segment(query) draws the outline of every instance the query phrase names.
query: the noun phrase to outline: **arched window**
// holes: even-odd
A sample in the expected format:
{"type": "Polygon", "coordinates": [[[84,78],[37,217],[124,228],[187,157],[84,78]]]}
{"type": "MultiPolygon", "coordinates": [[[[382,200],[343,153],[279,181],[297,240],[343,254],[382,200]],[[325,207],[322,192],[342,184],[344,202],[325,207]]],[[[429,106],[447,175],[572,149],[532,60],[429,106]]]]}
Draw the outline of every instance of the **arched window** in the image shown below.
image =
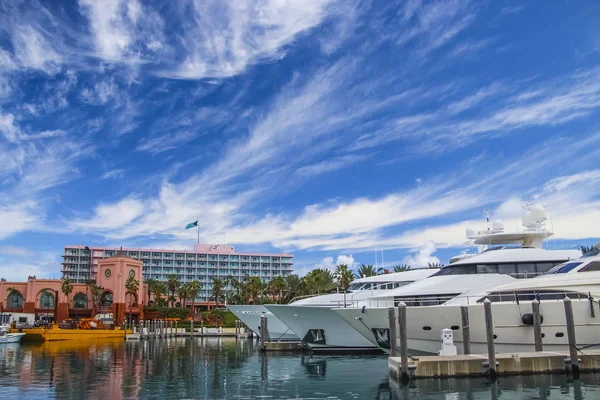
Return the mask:
{"type": "Polygon", "coordinates": [[[87,296],[83,293],[77,293],[73,298],[73,307],[76,309],[87,309],[88,307],[88,300],[87,296]]]}
{"type": "Polygon", "coordinates": [[[54,295],[50,292],[46,291],[41,294],[40,299],[40,308],[54,308],[55,304],[55,299],[54,295]]]}
{"type": "Polygon", "coordinates": [[[10,308],[22,308],[23,306],[24,300],[22,295],[18,290],[14,290],[8,295],[7,300],[7,307],[10,308]]]}
{"type": "Polygon", "coordinates": [[[108,307],[112,306],[113,300],[113,294],[109,292],[104,292],[101,297],[101,303],[102,307],[108,307]]]}

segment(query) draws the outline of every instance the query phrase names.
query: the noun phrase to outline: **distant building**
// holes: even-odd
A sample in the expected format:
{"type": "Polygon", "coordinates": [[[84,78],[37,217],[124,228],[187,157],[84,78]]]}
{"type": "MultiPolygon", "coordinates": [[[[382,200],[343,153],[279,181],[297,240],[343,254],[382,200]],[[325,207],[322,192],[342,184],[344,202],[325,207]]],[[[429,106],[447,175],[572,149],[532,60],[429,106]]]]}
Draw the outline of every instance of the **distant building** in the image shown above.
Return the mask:
{"type": "Polygon", "coordinates": [[[103,289],[95,300],[90,287],[82,283],[74,283],[72,292],[67,296],[62,291],[62,284],[61,280],[43,279],[38,279],[34,276],[29,276],[26,282],[16,282],[0,280],[0,315],[8,317],[10,321],[32,325],[36,321],[62,321],[67,318],[87,318],[104,313],[112,313],[114,319],[119,325],[128,317],[135,321],[143,318],[143,305],[148,303],[147,289],[144,285],[141,276],[142,262],[120,254],[109,258],[99,260],[95,268],[100,271],[96,284],[103,289]],[[130,276],[138,281],[138,289],[137,293],[128,292],[125,285],[130,276]]]}
{"type": "MultiPolygon", "coordinates": [[[[122,252],[131,257],[143,261],[143,278],[166,281],[169,274],[176,274],[182,283],[197,280],[203,284],[196,301],[210,303],[212,294],[212,283],[214,277],[223,279],[230,275],[238,279],[242,278],[247,274],[251,276],[258,276],[265,283],[278,276],[284,277],[291,274],[293,270],[292,254],[275,254],[236,252],[233,246],[196,244],[193,251],[180,250],[130,248],[123,248],[122,252]]],[[[82,245],[65,246],[63,256],[62,269],[63,277],[67,277],[77,283],[84,283],[90,279],[96,279],[97,265],[100,260],[113,256],[122,249],[103,247],[90,247],[82,245]]]]}

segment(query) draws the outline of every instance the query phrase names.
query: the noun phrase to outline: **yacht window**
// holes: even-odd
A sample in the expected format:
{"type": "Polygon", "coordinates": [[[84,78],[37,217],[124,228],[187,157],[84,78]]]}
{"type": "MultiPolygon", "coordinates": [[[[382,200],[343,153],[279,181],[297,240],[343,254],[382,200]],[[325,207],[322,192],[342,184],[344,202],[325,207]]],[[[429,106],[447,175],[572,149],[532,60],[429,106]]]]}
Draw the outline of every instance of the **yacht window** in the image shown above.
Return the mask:
{"type": "Polygon", "coordinates": [[[501,274],[505,274],[508,275],[516,273],[516,265],[514,264],[499,264],[498,272],[501,274]]]}
{"type": "Polygon", "coordinates": [[[577,272],[587,272],[600,271],[600,262],[591,262],[580,270],[577,272]]]}
{"type": "Polygon", "coordinates": [[[536,271],[535,264],[531,263],[520,263],[518,264],[517,265],[517,272],[520,273],[526,273],[524,274],[531,273],[535,273],[536,271]]]}
{"type": "Polygon", "coordinates": [[[470,274],[477,274],[477,265],[471,264],[469,265],[450,265],[446,267],[441,268],[438,272],[432,275],[433,276],[453,275],[470,274]]]}
{"type": "Polygon", "coordinates": [[[477,271],[479,274],[490,273],[498,273],[498,265],[494,264],[478,264],[477,267],[477,271]]]}
{"type": "Polygon", "coordinates": [[[539,273],[544,273],[548,271],[553,268],[555,264],[553,263],[537,263],[536,265],[538,274],[539,273]]]}
{"type": "Polygon", "coordinates": [[[371,287],[371,283],[368,283],[364,285],[361,290],[369,290],[371,287]]]}
{"type": "Polygon", "coordinates": [[[560,274],[561,273],[567,273],[582,264],[582,262],[571,262],[563,265],[559,268],[558,269],[554,269],[548,273],[560,274]]]}

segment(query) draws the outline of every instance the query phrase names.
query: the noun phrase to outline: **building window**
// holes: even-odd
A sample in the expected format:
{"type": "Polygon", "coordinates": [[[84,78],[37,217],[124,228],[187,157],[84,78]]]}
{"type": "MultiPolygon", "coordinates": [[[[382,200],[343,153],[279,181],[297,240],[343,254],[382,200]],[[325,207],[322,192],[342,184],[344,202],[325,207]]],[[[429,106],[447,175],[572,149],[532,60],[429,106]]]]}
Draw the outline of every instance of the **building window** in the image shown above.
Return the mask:
{"type": "Polygon", "coordinates": [[[41,294],[40,299],[40,308],[54,308],[55,302],[55,296],[51,293],[47,291],[41,294]]]}
{"type": "Polygon", "coordinates": [[[73,301],[73,307],[76,309],[87,309],[88,307],[88,299],[86,295],[82,293],[78,293],[74,296],[73,301]]]}
{"type": "Polygon", "coordinates": [[[23,307],[23,304],[24,300],[22,294],[17,290],[12,290],[10,294],[8,295],[7,300],[7,307],[12,308],[19,308],[23,307]]]}

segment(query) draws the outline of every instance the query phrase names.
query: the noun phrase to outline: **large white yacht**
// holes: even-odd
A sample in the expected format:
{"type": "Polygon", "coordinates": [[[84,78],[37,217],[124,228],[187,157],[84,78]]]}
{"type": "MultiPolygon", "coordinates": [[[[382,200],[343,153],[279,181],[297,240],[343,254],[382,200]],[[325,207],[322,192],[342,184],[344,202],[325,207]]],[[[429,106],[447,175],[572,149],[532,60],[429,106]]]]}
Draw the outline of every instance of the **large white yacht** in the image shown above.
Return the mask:
{"type": "Polygon", "coordinates": [[[433,354],[439,350],[440,336],[441,329],[449,328],[455,331],[454,340],[458,351],[462,354],[462,342],[460,305],[468,304],[471,345],[472,353],[485,353],[487,349],[483,302],[487,298],[492,302],[492,309],[496,349],[499,352],[521,352],[534,350],[532,307],[532,301],[539,300],[542,317],[542,340],[545,351],[568,351],[565,314],[563,301],[566,295],[571,299],[574,314],[577,345],[583,347],[598,344],[598,331],[600,312],[598,301],[600,294],[600,249],[596,249],[581,258],[559,265],[544,275],[528,280],[520,280],[488,289],[484,294],[481,290],[467,292],[456,298],[438,306],[408,308],[407,319],[409,324],[408,333],[411,348],[433,354]]]}
{"type": "Polygon", "coordinates": [[[440,330],[444,328],[459,329],[461,323],[442,324],[438,330],[438,321],[445,321],[446,304],[470,304],[477,296],[481,297],[487,294],[491,288],[513,283],[526,286],[533,280],[520,278],[532,278],[546,273],[557,265],[578,258],[581,254],[579,250],[548,250],[541,248],[543,239],[553,235],[552,231],[545,229],[546,212],[541,206],[529,205],[524,212],[523,218],[524,232],[505,233],[501,223],[497,222],[492,225],[492,229],[478,232],[467,230],[467,236],[477,244],[496,245],[521,243],[521,247],[488,247],[477,255],[462,258],[445,267],[429,278],[379,296],[375,296],[359,304],[360,308],[335,308],[335,312],[358,332],[373,343],[385,350],[389,349],[388,307],[394,307],[401,301],[407,304],[408,334],[408,344],[410,349],[427,352],[436,352],[439,346],[440,330]],[[469,296],[461,295],[468,292],[469,296]]]}
{"type": "Polygon", "coordinates": [[[377,346],[353,330],[330,308],[335,307],[351,307],[366,299],[370,298],[378,294],[383,294],[425,279],[439,271],[439,269],[416,269],[403,272],[372,277],[377,280],[354,282],[344,302],[343,294],[334,294],[309,298],[297,301],[288,305],[268,305],[264,307],[287,326],[306,344],[315,350],[325,350],[329,351],[342,350],[374,350],[377,346]],[[388,279],[393,275],[394,281],[388,279]]]}
{"type": "MultiPolygon", "coordinates": [[[[360,298],[370,297],[378,293],[383,293],[425,278],[438,271],[436,270],[416,270],[406,272],[386,274],[356,279],[351,284],[346,295],[339,293],[309,296],[299,298],[288,305],[282,305],[281,307],[303,306],[312,307],[324,307],[329,308],[337,306],[343,306],[345,297],[346,303],[350,304],[360,298]]],[[[232,312],[245,324],[260,337],[260,321],[262,314],[268,318],[268,324],[269,338],[273,340],[300,340],[300,337],[264,305],[228,305],[227,308],[232,312]]],[[[349,335],[354,337],[361,343],[366,344],[369,348],[374,346],[355,332],[350,331],[349,335]]],[[[333,312],[334,318],[340,319],[333,312]]]]}

